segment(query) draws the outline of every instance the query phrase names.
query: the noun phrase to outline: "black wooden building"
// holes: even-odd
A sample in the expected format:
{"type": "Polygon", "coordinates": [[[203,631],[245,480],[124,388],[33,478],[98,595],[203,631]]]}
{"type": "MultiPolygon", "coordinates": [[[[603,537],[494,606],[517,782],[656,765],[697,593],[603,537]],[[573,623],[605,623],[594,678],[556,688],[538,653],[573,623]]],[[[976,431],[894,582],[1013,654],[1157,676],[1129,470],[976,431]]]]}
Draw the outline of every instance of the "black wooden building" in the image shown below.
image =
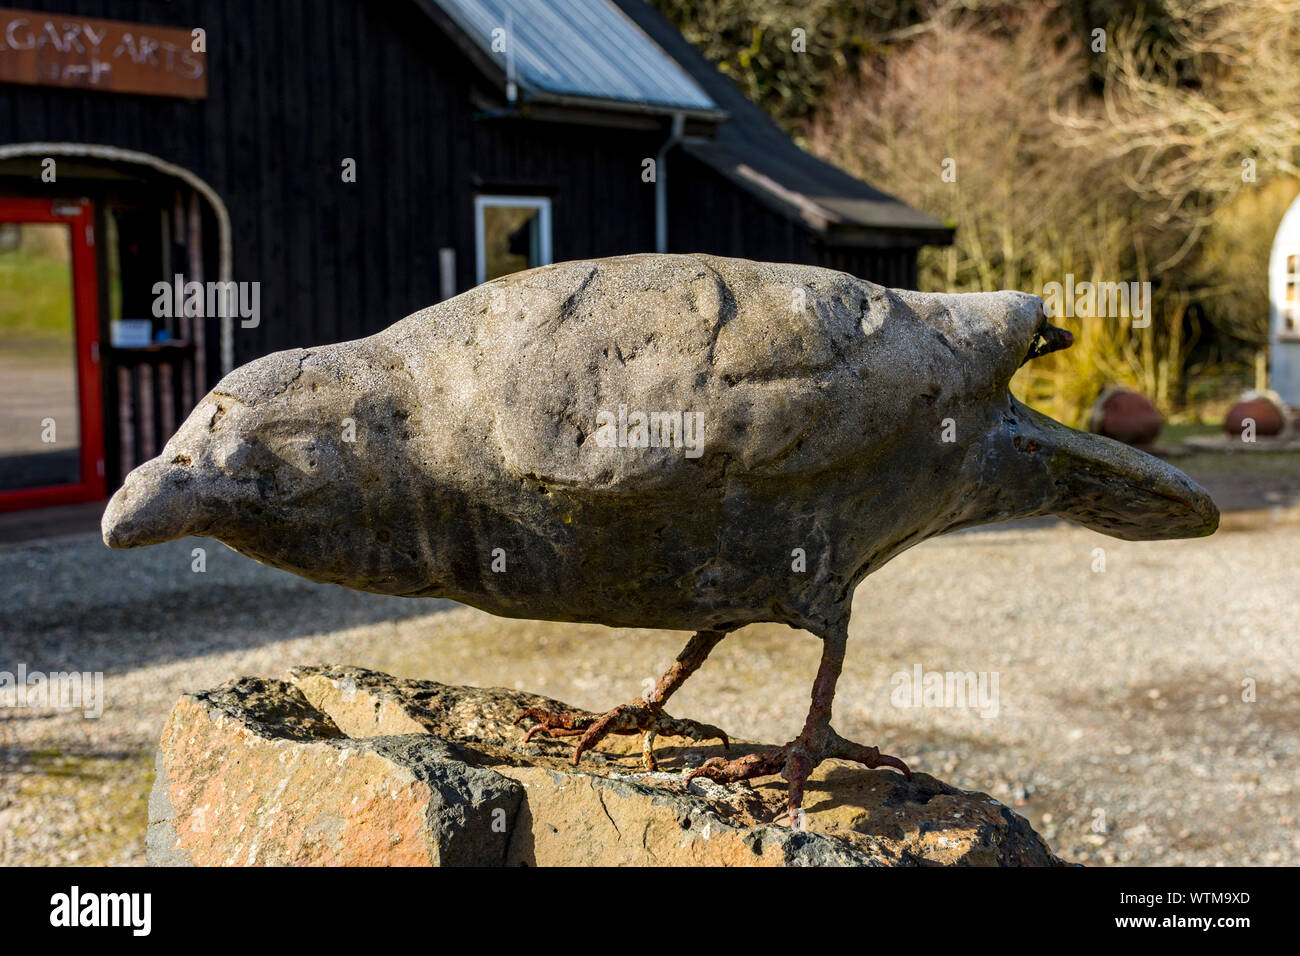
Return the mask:
{"type": "Polygon", "coordinates": [[[801,151],[643,0],[25,0],[22,9],[0,8],[0,296],[0,378],[0,405],[19,409],[0,421],[0,510],[101,496],[129,467],[156,453],[193,402],[226,370],[270,351],[362,336],[493,275],[550,261],[658,250],[822,264],[893,286],[915,285],[917,248],[951,241],[948,227],[801,151]],[[66,354],[47,376],[38,355],[61,354],[48,318],[24,319],[19,266],[3,265],[52,226],[68,230],[64,264],[72,280],[66,354]],[[157,282],[256,283],[255,314],[200,306],[160,315],[157,282]],[[55,406],[76,417],[61,466],[34,437],[55,406]]]}

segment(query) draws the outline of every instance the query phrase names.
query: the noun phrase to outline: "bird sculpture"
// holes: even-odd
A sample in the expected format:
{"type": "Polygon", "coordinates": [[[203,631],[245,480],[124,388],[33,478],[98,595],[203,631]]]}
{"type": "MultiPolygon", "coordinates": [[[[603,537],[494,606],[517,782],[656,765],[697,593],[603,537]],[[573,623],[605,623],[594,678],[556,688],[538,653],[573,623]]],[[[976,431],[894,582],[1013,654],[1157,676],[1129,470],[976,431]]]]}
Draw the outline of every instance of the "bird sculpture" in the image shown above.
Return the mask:
{"type": "Polygon", "coordinates": [[[645,763],[653,768],[655,734],[727,740],[718,728],[665,714],[666,702],[726,635],[752,622],[782,622],[822,638],[822,655],[804,728],[785,746],[733,759],[712,757],[688,774],[722,783],[783,774],[793,821],[810,771],[828,757],[911,773],[901,760],[842,738],[829,724],[856,585],[896,555],[940,533],[1018,517],[1054,515],[1121,539],[1165,539],[1211,534],[1219,513],[1203,489],[1165,462],[1112,440],[1069,429],[1013,399],[1007,384],[1023,363],[1072,343],[1070,334],[1049,324],[1040,298],[1024,293],[932,294],[888,289],[834,270],[700,255],[646,255],[558,263],[496,279],[357,341],[270,354],[232,371],[199,403],[159,456],[132,471],[103,514],[103,540],[114,549],[148,545],[190,535],[214,537],[244,555],[310,579],[383,594],[450,598],[502,616],[695,632],[653,691],[605,713],[528,711],[528,736],[578,737],[572,763],[609,733],[641,734],[645,763]]]}

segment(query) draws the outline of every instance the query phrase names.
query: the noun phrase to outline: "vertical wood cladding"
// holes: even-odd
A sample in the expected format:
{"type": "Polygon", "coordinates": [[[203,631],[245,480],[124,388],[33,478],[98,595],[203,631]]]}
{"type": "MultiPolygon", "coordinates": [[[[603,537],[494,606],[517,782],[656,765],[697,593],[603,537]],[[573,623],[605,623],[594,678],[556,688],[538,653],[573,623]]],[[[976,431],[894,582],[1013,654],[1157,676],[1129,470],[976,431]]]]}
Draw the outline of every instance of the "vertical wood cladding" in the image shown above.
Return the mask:
{"type": "MultiPolygon", "coordinates": [[[[0,85],[0,143],[48,141],[102,144],[149,153],[193,171],[219,193],[231,212],[235,280],[261,282],[261,325],[248,330],[235,323],[236,364],[275,350],[367,335],[439,299],[438,249],[454,247],[460,290],[474,284],[474,192],[513,192],[551,196],[555,260],[653,250],[654,237],[653,185],[641,181],[642,159],[655,156],[668,130],[637,130],[483,116],[473,102],[477,74],[455,44],[413,4],[301,0],[114,0],[22,0],[23,9],[206,30],[209,92],[205,102],[54,88],[0,85]],[[356,159],[357,182],[341,182],[341,162],[356,159]]],[[[913,249],[827,250],[814,236],[677,150],[669,168],[671,249],[830,265],[896,286],[915,283],[913,249]]],[[[208,381],[215,381],[218,348],[210,337],[208,381]]]]}

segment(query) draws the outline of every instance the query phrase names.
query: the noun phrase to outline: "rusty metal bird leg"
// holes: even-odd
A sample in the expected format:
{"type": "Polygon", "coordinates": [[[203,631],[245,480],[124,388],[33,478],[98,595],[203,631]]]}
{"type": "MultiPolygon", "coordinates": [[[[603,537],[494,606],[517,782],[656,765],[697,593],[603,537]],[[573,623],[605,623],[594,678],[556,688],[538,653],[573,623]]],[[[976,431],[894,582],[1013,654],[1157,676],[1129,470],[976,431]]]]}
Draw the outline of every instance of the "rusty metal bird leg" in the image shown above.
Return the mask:
{"type": "Polygon", "coordinates": [[[695,777],[704,777],[719,783],[730,783],[780,773],[788,782],[788,818],[791,826],[796,827],[807,780],[813,769],[825,759],[838,758],[862,763],[868,768],[891,767],[901,771],[910,781],[912,772],[902,760],[879,752],[878,748],[859,745],[840,737],[830,726],[833,698],[844,660],[847,632],[847,624],[838,625],[825,636],[822,658],[813,686],[811,706],[803,729],[799,736],[782,747],[747,755],[730,761],[720,757],[711,758],[687,776],[687,786],[695,777]]]}
{"type": "Polygon", "coordinates": [[[553,738],[582,735],[572,756],[572,764],[578,766],[582,755],[609,734],[641,733],[643,762],[647,770],[654,770],[657,766],[653,751],[655,735],[680,736],[695,740],[721,739],[725,749],[730,747],[726,732],[712,725],[672,717],[663,711],[664,703],[704,662],[712,650],[727,635],[725,631],[707,630],[696,632],[673,664],[661,677],[652,691],[643,697],[604,713],[572,712],[559,713],[540,708],[531,708],[520,713],[514,720],[515,725],[526,717],[538,721],[525,733],[524,744],[538,733],[553,738]]]}

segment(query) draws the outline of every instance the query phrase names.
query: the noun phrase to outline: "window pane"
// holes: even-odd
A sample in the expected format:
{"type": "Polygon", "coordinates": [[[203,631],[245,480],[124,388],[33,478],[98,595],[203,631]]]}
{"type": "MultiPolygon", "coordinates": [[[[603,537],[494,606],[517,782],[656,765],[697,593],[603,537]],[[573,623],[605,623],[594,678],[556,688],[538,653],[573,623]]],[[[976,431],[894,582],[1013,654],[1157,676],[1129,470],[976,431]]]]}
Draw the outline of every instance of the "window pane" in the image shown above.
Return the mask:
{"type": "Polygon", "coordinates": [[[68,225],[56,223],[0,223],[0,491],[80,482],[79,418],[70,233],[68,225]]]}
{"type": "Polygon", "coordinates": [[[540,210],[535,207],[503,206],[484,206],[483,213],[485,264],[485,281],[540,265],[540,210]]]}

